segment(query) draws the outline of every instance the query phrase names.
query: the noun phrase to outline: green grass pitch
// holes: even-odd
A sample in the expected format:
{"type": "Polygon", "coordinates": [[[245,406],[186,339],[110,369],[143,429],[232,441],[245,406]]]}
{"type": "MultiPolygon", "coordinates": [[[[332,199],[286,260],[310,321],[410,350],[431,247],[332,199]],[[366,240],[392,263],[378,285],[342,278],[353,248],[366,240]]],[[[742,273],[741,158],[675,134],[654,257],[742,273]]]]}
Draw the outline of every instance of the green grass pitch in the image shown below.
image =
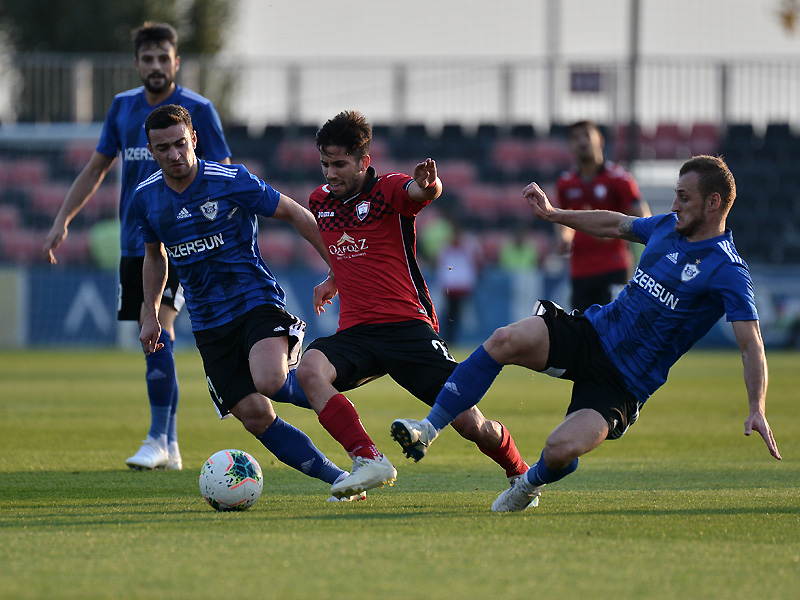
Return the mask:
{"type": "MultiPolygon", "coordinates": [[[[0,598],[108,598],[445,599],[500,598],[795,599],[800,589],[800,409],[797,392],[800,354],[769,352],[770,380],[767,414],[785,460],[772,460],[759,436],[743,436],[747,405],[739,353],[692,351],[676,365],[667,384],[650,399],[639,421],[621,441],[609,442],[581,459],[579,471],[545,491],[538,508],[515,514],[492,514],[488,506],[507,483],[497,466],[452,431],[445,431],[421,463],[406,460],[387,432],[394,417],[423,417],[428,409],[386,378],[349,394],[374,440],[399,469],[396,485],[370,492],[366,501],[349,504],[326,503],[329,488],[279,463],[233,419],[219,422],[209,399],[198,353],[186,350],[177,356],[181,390],[179,430],[185,469],[180,472],[132,472],[123,463],[139,446],[149,424],[141,355],[114,351],[65,351],[51,352],[1,352],[0,361],[0,598]],[[197,482],[200,466],[214,451],[237,447],[254,454],[264,470],[264,491],[256,506],[243,513],[216,513],[201,499],[197,482]]],[[[506,423],[526,460],[535,461],[549,431],[559,423],[568,402],[569,384],[517,368],[506,368],[480,406],[486,415],[506,423]]],[[[309,411],[278,404],[278,414],[307,433],[334,462],[347,469],[350,461],[309,411]]]]}

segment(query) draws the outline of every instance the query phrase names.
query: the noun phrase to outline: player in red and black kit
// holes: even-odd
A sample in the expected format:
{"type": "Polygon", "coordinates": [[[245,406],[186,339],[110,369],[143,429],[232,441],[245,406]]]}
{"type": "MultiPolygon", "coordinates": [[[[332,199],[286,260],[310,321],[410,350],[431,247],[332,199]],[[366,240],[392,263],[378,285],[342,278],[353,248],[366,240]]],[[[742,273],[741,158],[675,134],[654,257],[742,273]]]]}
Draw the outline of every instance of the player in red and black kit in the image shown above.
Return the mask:
{"type": "MultiPolygon", "coordinates": [[[[576,167],[560,176],[557,182],[557,196],[559,207],[574,210],[608,210],[635,216],[650,216],[649,206],[641,197],[637,183],[631,174],[622,167],[605,159],[603,154],[604,138],[596,124],[590,121],[581,121],[571,125],[568,130],[570,147],[577,162],[576,167]]],[[[626,241],[619,239],[601,239],[561,226],[558,231],[558,244],[560,253],[567,253],[571,246],[570,273],[572,288],[572,308],[582,312],[593,304],[603,305],[611,302],[618,290],[628,282],[633,262],[632,254],[626,241]]]]}
{"type": "MultiPolygon", "coordinates": [[[[344,111],[328,121],[317,133],[316,142],[326,183],[311,194],[309,205],[331,257],[329,277],[314,289],[314,307],[318,315],[338,292],[340,299],[339,330],[333,335],[315,340],[306,351],[297,370],[297,377],[322,425],[355,460],[350,476],[332,487],[333,496],[350,496],[394,481],[397,471],[369,438],[353,405],[342,393],[386,374],[430,406],[457,365],[439,334],[436,313],[416,259],[415,240],[415,218],[421,209],[440,196],[442,189],[434,161],[429,158],[415,166],[413,176],[393,172],[379,177],[370,165],[371,126],[358,111],[344,111]]],[[[514,479],[528,470],[504,425],[487,419],[476,409],[461,414],[453,423],[454,428],[505,469],[507,476],[514,479]]]]}

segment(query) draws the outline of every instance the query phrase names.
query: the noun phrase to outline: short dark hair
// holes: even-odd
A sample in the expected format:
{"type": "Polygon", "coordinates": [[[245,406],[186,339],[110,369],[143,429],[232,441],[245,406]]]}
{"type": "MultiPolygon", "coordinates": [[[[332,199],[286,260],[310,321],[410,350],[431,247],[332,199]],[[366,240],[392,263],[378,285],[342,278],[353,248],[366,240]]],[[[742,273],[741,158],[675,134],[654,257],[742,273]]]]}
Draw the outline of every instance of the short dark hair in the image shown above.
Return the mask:
{"type": "Polygon", "coordinates": [[[166,23],[145,22],[143,25],[135,29],[132,33],[132,37],[134,44],[134,54],[138,59],[138,53],[141,47],[153,44],[157,45],[165,41],[170,43],[174,48],[177,54],[178,46],[178,34],[174,27],[166,23]]]}
{"type": "Polygon", "coordinates": [[[316,145],[319,150],[324,152],[324,148],[331,146],[341,146],[350,154],[357,158],[361,158],[369,154],[372,132],[372,128],[362,113],[348,110],[341,112],[326,122],[318,131],[316,135],[316,145]]]}
{"type": "Polygon", "coordinates": [[[575,122],[571,124],[567,127],[567,134],[572,135],[575,130],[584,128],[592,130],[596,130],[602,134],[602,132],[596,122],[591,120],[581,120],[575,122]]]}
{"type": "Polygon", "coordinates": [[[184,123],[190,133],[193,131],[191,116],[188,110],[182,106],[173,104],[158,107],[149,114],[145,121],[145,129],[148,142],[150,141],[149,132],[154,129],[158,130],[165,129],[177,124],[184,123]]]}
{"type": "Polygon", "coordinates": [[[727,214],[736,197],[736,186],[734,177],[728,166],[720,156],[699,155],[693,157],[684,163],[679,172],[680,177],[691,172],[695,172],[699,174],[698,189],[704,199],[715,192],[720,193],[723,215],[727,214]]]}

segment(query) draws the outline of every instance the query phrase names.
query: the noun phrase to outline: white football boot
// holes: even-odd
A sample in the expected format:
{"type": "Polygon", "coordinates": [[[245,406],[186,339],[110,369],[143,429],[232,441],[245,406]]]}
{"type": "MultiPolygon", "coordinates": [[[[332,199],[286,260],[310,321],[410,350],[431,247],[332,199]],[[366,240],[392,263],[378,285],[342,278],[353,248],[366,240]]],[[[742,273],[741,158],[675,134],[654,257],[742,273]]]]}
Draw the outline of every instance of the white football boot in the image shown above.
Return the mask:
{"type": "MultiPolygon", "coordinates": [[[[352,496],[346,496],[339,498],[335,496],[332,496],[327,499],[327,502],[351,502],[356,501],[365,500],[367,495],[365,490],[360,493],[352,496]]],[[[334,482],[334,486],[340,482],[351,474],[345,470],[334,482]]]]}
{"type": "Polygon", "coordinates": [[[128,467],[135,470],[148,470],[161,469],[165,468],[169,460],[169,455],[166,448],[166,444],[161,443],[152,437],[148,436],[144,441],[141,447],[134,456],[128,458],[126,461],[128,467]]]}
{"type": "Polygon", "coordinates": [[[535,486],[529,484],[525,476],[520,476],[510,482],[512,486],[501,493],[491,506],[492,512],[503,512],[520,511],[524,510],[530,506],[537,506],[539,501],[539,497],[545,485],[535,486]]]}
{"type": "Polygon", "coordinates": [[[397,419],[392,424],[390,430],[390,434],[393,439],[399,443],[408,458],[413,458],[416,463],[424,457],[430,444],[435,440],[438,435],[435,428],[430,423],[411,419],[397,419]]]}
{"type": "Polygon", "coordinates": [[[177,442],[170,442],[168,445],[168,460],[165,466],[165,470],[182,470],[182,458],[180,452],[179,447],[177,442]]]}
{"type": "Polygon", "coordinates": [[[397,471],[385,456],[381,455],[380,459],[370,459],[359,457],[354,458],[352,472],[340,481],[332,485],[331,494],[335,497],[340,498],[356,496],[367,490],[383,486],[387,483],[392,486],[397,476],[397,471]]]}

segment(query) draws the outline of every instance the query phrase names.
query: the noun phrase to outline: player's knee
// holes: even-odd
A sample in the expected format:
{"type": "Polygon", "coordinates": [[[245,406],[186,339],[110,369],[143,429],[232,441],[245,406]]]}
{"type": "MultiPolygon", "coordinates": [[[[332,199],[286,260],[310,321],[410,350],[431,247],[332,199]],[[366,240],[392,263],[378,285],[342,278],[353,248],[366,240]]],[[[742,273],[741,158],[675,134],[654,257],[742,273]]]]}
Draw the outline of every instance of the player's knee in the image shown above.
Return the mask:
{"type": "Polygon", "coordinates": [[[484,342],[483,346],[490,355],[501,364],[506,364],[509,357],[514,355],[517,351],[515,337],[512,330],[509,326],[504,326],[495,330],[489,338],[484,342]]]}
{"type": "Polygon", "coordinates": [[[258,394],[251,394],[243,399],[232,408],[231,413],[239,420],[247,431],[255,436],[260,436],[274,421],[276,416],[268,399],[258,394]]]}
{"type": "Polygon", "coordinates": [[[498,447],[502,441],[503,436],[502,427],[499,423],[482,418],[478,419],[473,417],[469,411],[459,416],[452,424],[453,428],[464,438],[475,443],[482,448],[493,449],[498,447]]]}
{"type": "Polygon", "coordinates": [[[280,369],[272,369],[256,373],[252,373],[253,381],[258,392],[268,397],[272,396],[280,390],[286,381],[287,373],[280,369]]]}

